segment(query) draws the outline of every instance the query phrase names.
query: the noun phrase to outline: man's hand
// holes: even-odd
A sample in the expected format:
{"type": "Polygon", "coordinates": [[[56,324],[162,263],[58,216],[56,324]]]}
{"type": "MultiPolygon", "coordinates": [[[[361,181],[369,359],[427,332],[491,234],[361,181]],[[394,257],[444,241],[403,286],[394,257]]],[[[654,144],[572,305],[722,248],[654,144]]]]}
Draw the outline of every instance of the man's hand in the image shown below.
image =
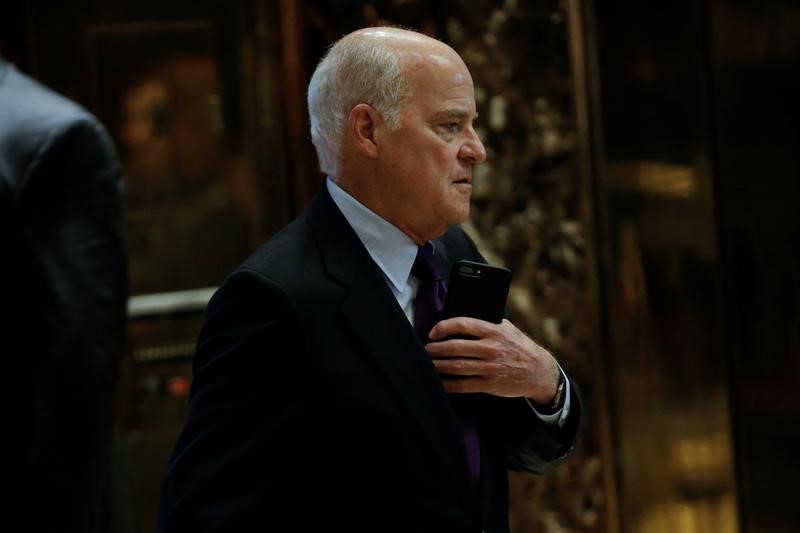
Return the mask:
{"type": "Polygon", "coordinates": [[[526,397],[540,405],[547,405],[554,399],[559,381],[560,371],[553,356],[518,329],[509,321],[504,319],[500,325],[468,317],[458,317],[440,321],[428,334],[433,342],[426,345],[426,349],[438,371],[442,374],[456,375],[459,379],[442,379],[444,387],[448,393],[468,393],[481,392],[506,397],[526,397]],[[448,338],[454,336],[465,336],[469,338],[448,338]]]}

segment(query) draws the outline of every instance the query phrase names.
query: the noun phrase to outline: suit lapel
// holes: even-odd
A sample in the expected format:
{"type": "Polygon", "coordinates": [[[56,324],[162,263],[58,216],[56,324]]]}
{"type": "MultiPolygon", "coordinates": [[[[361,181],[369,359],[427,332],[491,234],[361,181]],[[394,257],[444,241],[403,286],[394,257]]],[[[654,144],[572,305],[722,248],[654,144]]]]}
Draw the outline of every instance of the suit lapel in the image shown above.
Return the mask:
{"type": "Polygon", "coordinates": [[[309,208],[307,219],[316,237],[329,274],[349,289],[342,305],[342,313],[368,351],[394,386],[450,474],[456,489],[468,509],[473,507],[475,498],[471,485],[463,442],[436,370],[399,305],[395,304],[394,297],[381,272],[330,197],[324,187],[309,208]]]}

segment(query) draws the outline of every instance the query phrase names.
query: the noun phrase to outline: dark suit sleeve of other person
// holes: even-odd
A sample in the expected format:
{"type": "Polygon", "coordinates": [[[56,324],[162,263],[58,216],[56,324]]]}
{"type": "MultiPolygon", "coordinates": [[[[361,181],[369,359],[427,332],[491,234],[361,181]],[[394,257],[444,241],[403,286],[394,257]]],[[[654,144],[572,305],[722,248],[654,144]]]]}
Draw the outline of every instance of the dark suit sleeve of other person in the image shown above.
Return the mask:
{"type": "Polygon", "coordinates": [[[10,509],[4,524],[11,523],[11,531],[108,532],[117,512],[111,499],[115,493],[114,422],[119,361],[123,347],[127,294],[127,260],[124,233],[124,208],[120,170],[110,138],[95,118],[76,105],[39,85],[0,60],[0,209],[3,255],[2,264],[3,304],[2,308],[3,354],[11,384],[11,445],[20,447],[11,454],[10,509]]]}

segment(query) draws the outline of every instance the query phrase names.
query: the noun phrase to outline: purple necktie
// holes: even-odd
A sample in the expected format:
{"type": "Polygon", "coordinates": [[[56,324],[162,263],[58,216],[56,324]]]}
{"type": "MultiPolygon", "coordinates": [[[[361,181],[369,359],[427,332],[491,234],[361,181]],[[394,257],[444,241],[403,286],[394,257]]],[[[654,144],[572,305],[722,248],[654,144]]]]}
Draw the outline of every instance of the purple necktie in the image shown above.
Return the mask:
{"type": "MultiPolygon", "coordinates": [[[[432,243],[428,242],[418,248],[418,252],[411,271],[420,281],[415,301],[414,312],[415,331],[424,344],[430,341],[428,334],[434,325],[440,320],[447,290],[447,284],[435,259],[432,243]]],[[[462,412],[458,407],[460,403],[451,401],[451,405],[456,413],[458,422],[464,439],[471,476],[474,481],[478,480],[480,472],[480,452],[478,438],[473,418],[462,412]]]]}

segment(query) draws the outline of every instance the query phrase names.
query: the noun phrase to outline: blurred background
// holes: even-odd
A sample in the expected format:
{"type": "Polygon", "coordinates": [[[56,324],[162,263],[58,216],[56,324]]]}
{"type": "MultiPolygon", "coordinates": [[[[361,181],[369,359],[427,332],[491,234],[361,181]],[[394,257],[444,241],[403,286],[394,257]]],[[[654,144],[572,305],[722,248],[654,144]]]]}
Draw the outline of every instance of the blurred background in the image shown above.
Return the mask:
{"type": "Polygon", "coordinates": [[[87,107],[107,125],[120,151],[127,186],[132,295],[129,306],[129,336],[120,411],[141,532],[152,532],[161,472],[185,416],[192,355],[203,309],[215,286],[260,243],[299,212],[322,184],[310,139],[304,92],[317,60],[331,41],[363,25],[392,24],[416,28],[449,43],[461,54],[473,74],[488,163],[475,168],[474,209],[465,227],[493,261],[515,272],[511,303],[519,324],[550,349],[582,385],[588,408],[587,432],[572,462],[548,476],[512,475],[512,523],[515,532],[800,532],[800,511],[795,494],[800,476],[800,297],[800,7],[795,0],[383,0],[357,2],[348,0],[112,0],[9,0],[0,15],[2,54],[19,68],[87,107]]]}

